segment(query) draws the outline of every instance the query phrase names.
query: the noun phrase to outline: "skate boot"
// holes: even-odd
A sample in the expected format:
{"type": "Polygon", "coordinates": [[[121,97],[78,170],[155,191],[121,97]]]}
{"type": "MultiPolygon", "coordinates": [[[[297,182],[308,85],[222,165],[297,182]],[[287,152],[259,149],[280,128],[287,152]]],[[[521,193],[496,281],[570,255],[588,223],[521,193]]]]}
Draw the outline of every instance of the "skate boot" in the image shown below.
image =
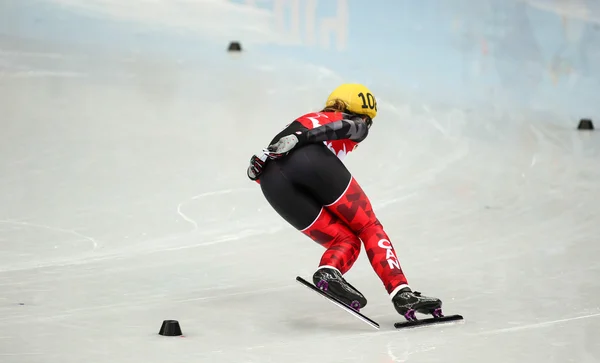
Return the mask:
{"type": "Polygon", "coordinates": [[[392,299],[392,301],[397,312],[404,316],[409,321],[416,320],[415,313],[416,312],[423,314],[430,314],[436,317],[443,317],[441,309],[442,303],[440,299],[436,298],[423,296],[418,292],[413,292],[409,287],[405,287],[397,292],[392,299]]]}
{"type": "Polygon", "coordinates": [[[313,274],[313,281],[316,287],[334,296],[352,308],[357,311],[366,306],[367,302],[366,298],[355,288],[347,282],[339,271],[333,268],[325,267],[324,268],[320,268],[313,274]]]}

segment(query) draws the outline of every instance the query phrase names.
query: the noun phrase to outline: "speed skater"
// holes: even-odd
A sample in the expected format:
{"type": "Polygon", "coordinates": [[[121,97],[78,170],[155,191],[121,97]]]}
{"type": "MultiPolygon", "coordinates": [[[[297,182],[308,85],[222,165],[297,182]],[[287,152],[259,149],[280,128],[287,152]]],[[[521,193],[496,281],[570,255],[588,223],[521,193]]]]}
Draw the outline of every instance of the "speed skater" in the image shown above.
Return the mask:
{"type": "Polygon", "coordinates": [[[271,140],[268,147],[251,157],[246,176],[260,185],[263,195],[275,211],[292,226],[326,249],[313,276],[313,282],[318,286],[326,285],[329,292],[347,304],[363,308],[367,303],[365,296],[342,277],[352,268],[360,253],[362,241],[371,265],[386,289],[397,312],[404,315],[410,310],[428,314],[442,306],[441,299],[424,296],[412,290],[402,269],[391,240],[376,215],[369,199],[359,184],[343,163],[344,158],[366,138],[377,114],[377,100],[371,91],[363,84],[342,84],[329,95],[322,110],[302,115],[289,124],[271,140]]]}

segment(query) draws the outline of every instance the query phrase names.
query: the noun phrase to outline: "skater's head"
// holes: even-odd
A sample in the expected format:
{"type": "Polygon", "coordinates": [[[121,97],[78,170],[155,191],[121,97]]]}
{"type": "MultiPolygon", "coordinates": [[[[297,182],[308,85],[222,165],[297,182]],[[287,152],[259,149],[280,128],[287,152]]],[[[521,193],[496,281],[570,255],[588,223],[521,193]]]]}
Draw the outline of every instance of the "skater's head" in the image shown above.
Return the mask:
{"type": "Polygon", "coordinates": [[[364,119],[370,127],[372,120],[377,116],[377,102],[375,97],[367,87],[361,84],[342,84],[331,93],[327,99],[324,111],[344,112],[356,115],[364,119]]]}

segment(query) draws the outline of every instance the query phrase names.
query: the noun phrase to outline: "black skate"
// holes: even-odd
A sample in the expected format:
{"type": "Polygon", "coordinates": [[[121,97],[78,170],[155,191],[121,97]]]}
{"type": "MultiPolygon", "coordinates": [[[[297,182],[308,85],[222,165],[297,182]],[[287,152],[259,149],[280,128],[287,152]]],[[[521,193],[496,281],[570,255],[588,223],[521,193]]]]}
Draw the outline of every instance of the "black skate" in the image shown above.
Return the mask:
{"type": "Polygon", "coordinates": [[[442,322],[456,320],[461,320],[464,318],[460,315],[444,316],[442,312],[442,301],[437,298],[423,296],[417,291],[413,292],[410,288],[406,287],[397,292],[392,301],[397,312],[404,316],[407,322],[403,323],[394,323],[395,327],[398,328],[442,322]],[[416,312],[433,316],[433,318],[418,320],[415,314],[416,312]]]}
{"type": "Polygon", "coordinates": [[[441,313],[442,302],[436,298],[422,296],[419,292],[413,292],[409,287],[405,287],[396,293],[392,300],[392,301],[397,312],[404,316],[408,320],[416,320],[415,313],[418,312],[424,314],[431,314],[435,317],[441,313]]]}
{"type": "Polygon", "coordinates": [[[334,296],[350,307],[357,311],[366,306],[367,300],[364,295],[346,281],[340,272],[331,268],[320,268],[313,274],[313,282],[316,287],[334,296]]]}
{"type": "Polygon", "coordinates": [[[360,320],[376,329],[380,329],[380,325],[375,321],[371,319],[345,303],[332,294],[325,292],[321,289],[315,286],[301,277],[297,275],[296,281],[325,298],[335,305],[346,311],[360,320]]]}

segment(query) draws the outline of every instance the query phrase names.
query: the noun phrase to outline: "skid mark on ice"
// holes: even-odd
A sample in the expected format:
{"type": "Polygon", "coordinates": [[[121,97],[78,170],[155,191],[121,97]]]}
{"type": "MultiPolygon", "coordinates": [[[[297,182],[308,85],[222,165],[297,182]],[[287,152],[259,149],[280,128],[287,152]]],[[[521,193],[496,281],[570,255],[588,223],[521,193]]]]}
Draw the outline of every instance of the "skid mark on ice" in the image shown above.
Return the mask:
{"type": "MultiPolygon", "coordinates": [[[[455,140],[452,144],[452,151],[448,152],[444,150],[440,151],[441,154],[436,158],[434,163],[427,165],[425,169],[419,170],[419,175],[414,175],[414,171],[412,171],[413,175],[411,183],[405,183],[400,187],[393,190],[399,192],[415,187],[420,187],[425,184],[434,180],[436,176],[450,169],[453,165],[463,160],[469,156],[470,148],[469,144],[465,142],[456,143],[455,140]]],[[[433,114],[427,117],[427,122],[434,126],[447,140],[451,139],[449,133],[437,120],[433,114]]],[[[400,118],[405,117],[401,111],[392,106],[390,111],[400,118]]],[[[425,105],[422,106],[426,112],[431,113],[431,110],[425,105]]],[[[424,149],[423,152],[429,154],[432,150],[424,149]]]]}
{"type": "Polygon", "coordinates": [[[183,206],[193,201],[207,197],[218,195],[223,195],[228,194],[248,191],[252,191],[254,189],[246,188],[242,188],[238,189],[232,189],[201,193],[192,197],[185,201],[181,202],[177,205],[177,212],[185,221],[193,225],[193,230],[197,230],[199,227],[197,222],[185,214],[182,210],[183,206]]]}
{"type": "Polygon", "coordinates": [[[194,301],[211,300],[225,298],[240,296],[261,294],[263,293],[283,290],[295,288],[294,286],[285,285],[283,286],[275,287],[260,289],[256,289],[251,291],[247,291],[235,293],[216,295],[199,297],[197,298],[192,298],[180,300],[176,300],[175,302],[187,302],[194,301]]]}
{"type": "Polygon", "coordinates": [[[166,247],[160,247],[152,250],[142,251],[137,252],[139,253],[149,254],[152,253],[170,251],[175,251],[195,248],[214,245],[243,239],[249,237],[276,233],[284,229],[283,227],[275,227],[268,230],[264,229],[260,230],[248,230],[236,231],[232,234],[223,236],[212,240],[194,244],[187,244],[182,246],[166,247]]]}
{"type": "Polygon", "coordinates": [[[32,78],[36,77],[39,78],[43,77],[62,78],[78,78],[87,77],[87,74],[78,72],[64,72],[44,70],[29,70],[27,71],[20,71],[4,72],[0,72],[0,77],[11,78],[32,78]]]}
{"type": "Polygon", "coordinates": [[[530,162],[530,167],[532,167],[536,165],[537,160],[537,156],[535,153],[532,157],[531,164],[530,162]]]}
{"type": "Polygon", "coordinates": [[[525,330],[535,329],[542,328],[549,326],[566,322],[600,317],[600,313],[592,314],[581,316],[550,321],[539,323],[526,325],[510,328],[500,329],[487,332],[483,334],[490,335],[508,333],[525,330]]]}
{"type": "MultiPolygon", "coordinates": [[[[0,56],[24,57],[37,58],[45,58],[63,60],[68,58],[63,54],[59,53],[43,52],[28,52],[24,51],[8,50],[0,49],[0,56]]],[[[75,58],[71,56],[70,58],[75,58]]]]}
{"type": "Polygon", "coordinates": [[[37,224],[26,222],[15,221],[9,220],[0,220],[0,224],[17,225],[30,227],[44,229],[53,231],[62,232],[74,235],[84,239],[88,241],[92,244],[94,250],[99,247],[99,243],[93,238],[82,234],[73,230],[37,224]]]}
{"type": "Polygon", "coordinates": [[[232,231],[232,234],[223,236],[198,243],[179,246],[174,246],[168,247],[164,245],[153,248],[143,249],[134,249],[120,252],[108,253],[104,255],[85,258],[78,258],[73,260],[69,259],[42,263],[37,262],[34,266],[27,265],[23,266],[9,267],[8,268],[0,267],[0,272],[17,271],[53,267],[60,267],[82,265],[127,258],[166,252],[205,247],[235,241],[239,241],[256,236],[262,236],[277,233],[285,228],[282,226],[277,226],[269,229],[232,231]]]}
{"type": "MultiPolygon", "coordinates": [[[[275,350],[284,350],[294,346],[309,346],[315,343],[315,338],[309,335],[302,337],[298,337],[293,340],[287,339],[285,340],[271,341],[267,344],[253,345],[237,347],[231,347],[227,352],[237,351],[241,352],[246,351],[251,351],[264,349],[275,350]]],[[[371,331],[367,331],[363,333],[338,334],[335,339],[338,344],[343,344],[348,341],[350,343],[358,341],[367,341],[376,337],[394,336],[398,337],[399,333],[397,329],[392,328],[388,330],[371,331]]],[[[430,346],[426,346],[405,352],[403,352],[402,357],[396,356],[391,350],[391,344],[386,345],[388,356],[394,363],[399,362],[406,362],[414,355],[434,350],[437,348],[430,346]]],[[[225,353],[223,350],[213,350],[205,353],[208,355],[219,355],[225,353]]],[[[459,323],[446,323],[446,327],[461,324],[459,323]]],[[[392,338],[395,340],[398,338],[392,338]]],[[[290,348],[290,350],[295,348],[290,348]]]]}
{"type": "Polygon", "coordinates": [[[402,357],[396,356],[393,352],[393,348],[392,343],[388,343],[386,347],[387,347],[387,353],[391,360],[395,363],[401,363],[408,362],[410,356],[416,354],[431,351],[437,349],[434,347],[427,347],[414,350],[410,350],[410,340],[406,339],[405,341],[408,347],[400,349],[402,353],[402,357]]]}
{"type": "MultiPolygon", "coordinates": [[[[430,124],[438,130],[441,134],[446,135],[447,135],[447,132],[443,126],[438,122],[437,121],[435,117],[431,117],[427,119],[427,120],[430,124]]],[[[424,104],[423,103],[422,108],[427,114],[431,115],[433,114],[432,110],[426,105],[424,104]]]]}

